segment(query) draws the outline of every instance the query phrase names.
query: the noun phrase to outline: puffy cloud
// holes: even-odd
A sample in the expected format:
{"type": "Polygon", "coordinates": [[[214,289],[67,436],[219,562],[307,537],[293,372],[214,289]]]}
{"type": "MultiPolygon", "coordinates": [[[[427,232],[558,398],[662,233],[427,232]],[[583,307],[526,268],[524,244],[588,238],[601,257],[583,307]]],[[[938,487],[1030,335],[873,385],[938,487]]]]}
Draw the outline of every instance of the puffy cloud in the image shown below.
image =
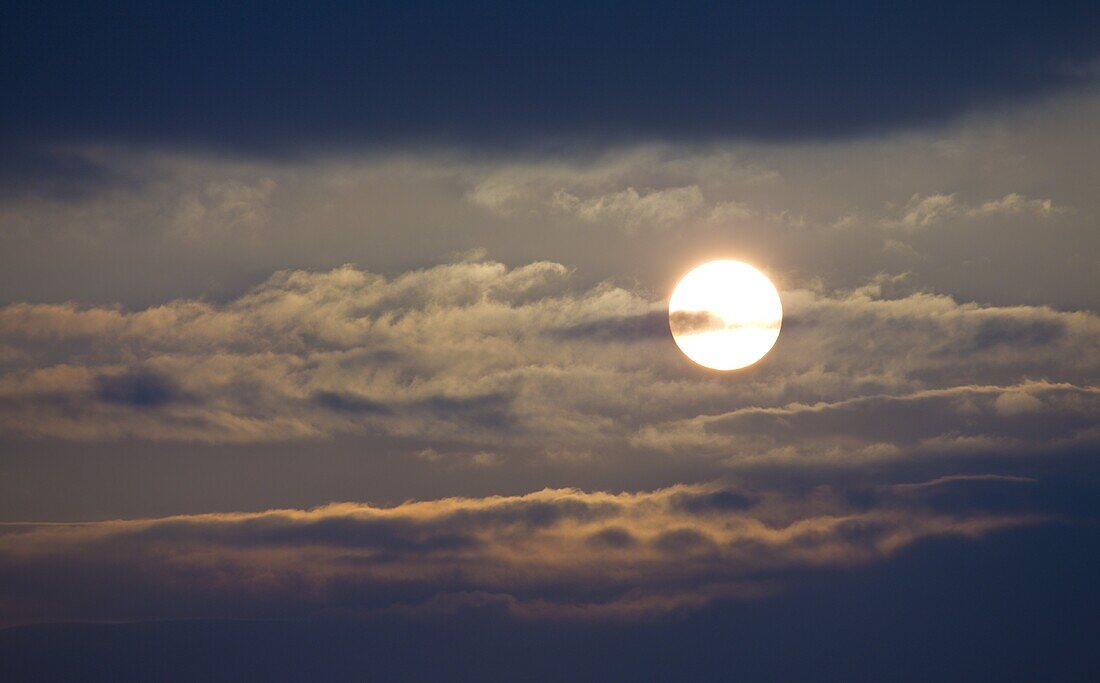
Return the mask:
{"type": "MultiPolygon", "coordinates": [[[[946,512],[934,497],[939,488],[971,484],[964,477],[949,481],[876,489],[873,502],[854,505],[845,492],[822,486],[806,496],[769,491],[747,492],[718,485],[676,487],[649,492],[612,494],[550,489],[522,496],[408,502],[388,509],[346,502],[309,510],[272,510],[258,513],[214,514],[76,524],[11,524],[0,527],[0,604],[7,623],[64,619],[120,620],[201,617],[260,618],[373,613],[437,614],[466,605],[498,604],[519,616],[530,618],[635,618],[705,605],[715,599],[748,598],[783,589],[782,572],[796,568],[847,566],[876,561],[920,540],[947,535],[972,537],[1044,519],[1042,515],[971,510],[946,512]]],[[[1024,487],[1021,480],[976,477],[974,484],[1024,487]]]]}
{"type": "Polygon", "coordinates": [[[957,203],[954,195],[935,194],[928,196],[913,195],[902,211],[900,218],[893,221],[886,221],[885,225],[897,225],[910,229],[928,226],[939,221],[944,217],[957,213],[957,203]]]}
{"type": "Polygon", "coordinates": [[[1032,412],[1038,412],[1042,410],[1045,404],[1031,392],[1025,390],[1002,392],[994,402],[994,408],[998,414],[1005,416],[1014,416],[1032,412]]]}
{"type": "Polygon", "coordinates": [[[1054,207],[1050,199],[1030,199],[1013,191],[998,199],[989,200],[976,205],[970,205],[958,200],[956,194],[935,194],[924,196],[914,194],[896,217],[883,218],[882,225],[889,228],[900,228],[906,230],[915,230],[928,227],[950,218],[985,218],[1024,213],[1028,213],[1038,217],[1045,217],[1064,210],[1054,207]]]}
{"type": "Polygon", "coordinates": [[[991,216],[1001,214],[1014,214],[1024,212],[1029,212],[1042,216],[1048,215],[1060,209],[1055,209],[1050,199],[1029,199],[1017,193],[1012,192],[999,199],[987,201],[978,206],[972,207],[967,210],[968,215],[975,216],[991,216]]]}
{"type": "MultiPolygon", "coordinates": [[[[673,345],[663,304],[638,291],[605,283],[579,287],[567,266],[543,261],[519,267],[469,258],[388,278],[348,266],[325,272],[283,271],[231,302],[177,300],[142,310],[25,303],[0,308],[0,341],[23,360],[0,373],[0,430],[10,435],[95,440],[127,437],[224,443],[331,437],[342,434],[380,434],[408,441],[410,453],[466,454],[458,460],[482,465],[565,453],[619,453],[632,449],[691,450],[728,461],[784,454],[819,455],[844,451],[895,454],[943,440],[990,438],[1041,449],[1088,437],[1087,424],[1096,418],[1100,320],[1092,313],[960,304],[949,297],[908,291],[905,277],[882,277],[851,291],[784,290],[787,315],[778,345],[760,365],[731,378],[694,369],[673,345]],[[1027,415],[1040,415],[1027,435],[1014,426],[1027,415]]],[[[677,327],[707,323],[675,319],[677,327]]]]}

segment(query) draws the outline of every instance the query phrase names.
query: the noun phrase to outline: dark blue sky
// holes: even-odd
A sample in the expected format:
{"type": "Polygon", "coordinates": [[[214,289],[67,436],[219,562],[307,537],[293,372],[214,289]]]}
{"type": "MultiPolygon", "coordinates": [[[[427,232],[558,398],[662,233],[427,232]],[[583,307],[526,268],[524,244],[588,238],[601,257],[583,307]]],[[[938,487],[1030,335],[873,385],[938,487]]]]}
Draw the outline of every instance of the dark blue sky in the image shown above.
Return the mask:
{"type": "Polygon", "coordinates": [[[1100,13],[1093,2],[766,3],[450,2],[187,3],[93,2],[7,2],[0,34],[5,67],[0,74],[5,100],[0,123],[7,140],[169,142],[273,151],[306,145],[506,143],[539,144],[549,141],[737,137],[798,138],[842,135],[938,120],[979,104],[1022,98],[1073,82],[1099,50],[1100,13]]]}

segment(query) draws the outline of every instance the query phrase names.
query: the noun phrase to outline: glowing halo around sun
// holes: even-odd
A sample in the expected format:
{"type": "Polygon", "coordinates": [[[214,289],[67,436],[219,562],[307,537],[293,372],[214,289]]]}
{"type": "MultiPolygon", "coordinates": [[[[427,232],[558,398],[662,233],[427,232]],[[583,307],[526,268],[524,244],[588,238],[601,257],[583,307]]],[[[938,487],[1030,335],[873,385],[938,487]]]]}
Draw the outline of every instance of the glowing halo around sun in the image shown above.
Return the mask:
{"type": "Polygon", "coordinates": [[[697,267],[682,278],[672,293],[669,305],[669,323],[675,342],[689,359],[705,367],[723,371],[744,368],[760,360],[774,345],[779,335],[782,321],[782,305],[776,288],[764,274],[750,265],[735,260],[716,260],[697,267]]]}

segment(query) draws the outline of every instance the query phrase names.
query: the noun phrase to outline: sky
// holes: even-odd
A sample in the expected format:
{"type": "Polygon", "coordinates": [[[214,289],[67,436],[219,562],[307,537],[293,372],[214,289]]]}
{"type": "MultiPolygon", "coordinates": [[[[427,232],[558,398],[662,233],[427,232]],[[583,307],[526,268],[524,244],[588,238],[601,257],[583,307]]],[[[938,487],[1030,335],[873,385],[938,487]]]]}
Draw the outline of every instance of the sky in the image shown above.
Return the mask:
{"type": "Polygon", "coordinates": [[[0,527],[0,673],[5,680],[196,680],[377,678],[383,680],[1092,680],[1100,663],[1096,560],[1100,555],[1100,215],[1100,14],[1091,3],[516,3],[11,3],[0,27],[0,527]],[[778,343],[757,365],[723,374],[692,364],[673,343],[666,310],[673,286],[696,265],[725,257],[752,263],[775,282],[785,311],[778,343]]]}

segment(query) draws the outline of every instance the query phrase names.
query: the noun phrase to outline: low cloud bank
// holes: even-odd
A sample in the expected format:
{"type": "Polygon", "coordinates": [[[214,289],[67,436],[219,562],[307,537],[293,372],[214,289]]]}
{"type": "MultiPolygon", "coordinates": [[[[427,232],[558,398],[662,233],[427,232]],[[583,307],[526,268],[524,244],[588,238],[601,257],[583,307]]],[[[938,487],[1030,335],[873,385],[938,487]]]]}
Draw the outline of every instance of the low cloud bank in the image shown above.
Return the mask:
{"type": "Polygon", "coordinates": [[[264,618],[381,614],[440,615],[462,608],[493,606],[526,618],[613,619],[647,617],[703,606],[717,599],[750,599],[784,589],[783,572],[797,568],[840,567],[878,561],[915,542],[945,535],[971,537],[1046,519],[1039,515],[944,507],[941,493],[957,487],[997,487],[1005,496],[1033,484],[1025,478],[981,475],[894,486],[880,486],[857,495],[825,486],[798,493],[742,490],[717,484],[618,494],[550,489],[521,496],[408,502],[388,509],[347,502],[310,510],[277,510],[245,514],[214,514],[68,524],[8,524],[0,527],[0,619],[9,624],[53,620],[121,620],[225,617],[264,618]]]}

